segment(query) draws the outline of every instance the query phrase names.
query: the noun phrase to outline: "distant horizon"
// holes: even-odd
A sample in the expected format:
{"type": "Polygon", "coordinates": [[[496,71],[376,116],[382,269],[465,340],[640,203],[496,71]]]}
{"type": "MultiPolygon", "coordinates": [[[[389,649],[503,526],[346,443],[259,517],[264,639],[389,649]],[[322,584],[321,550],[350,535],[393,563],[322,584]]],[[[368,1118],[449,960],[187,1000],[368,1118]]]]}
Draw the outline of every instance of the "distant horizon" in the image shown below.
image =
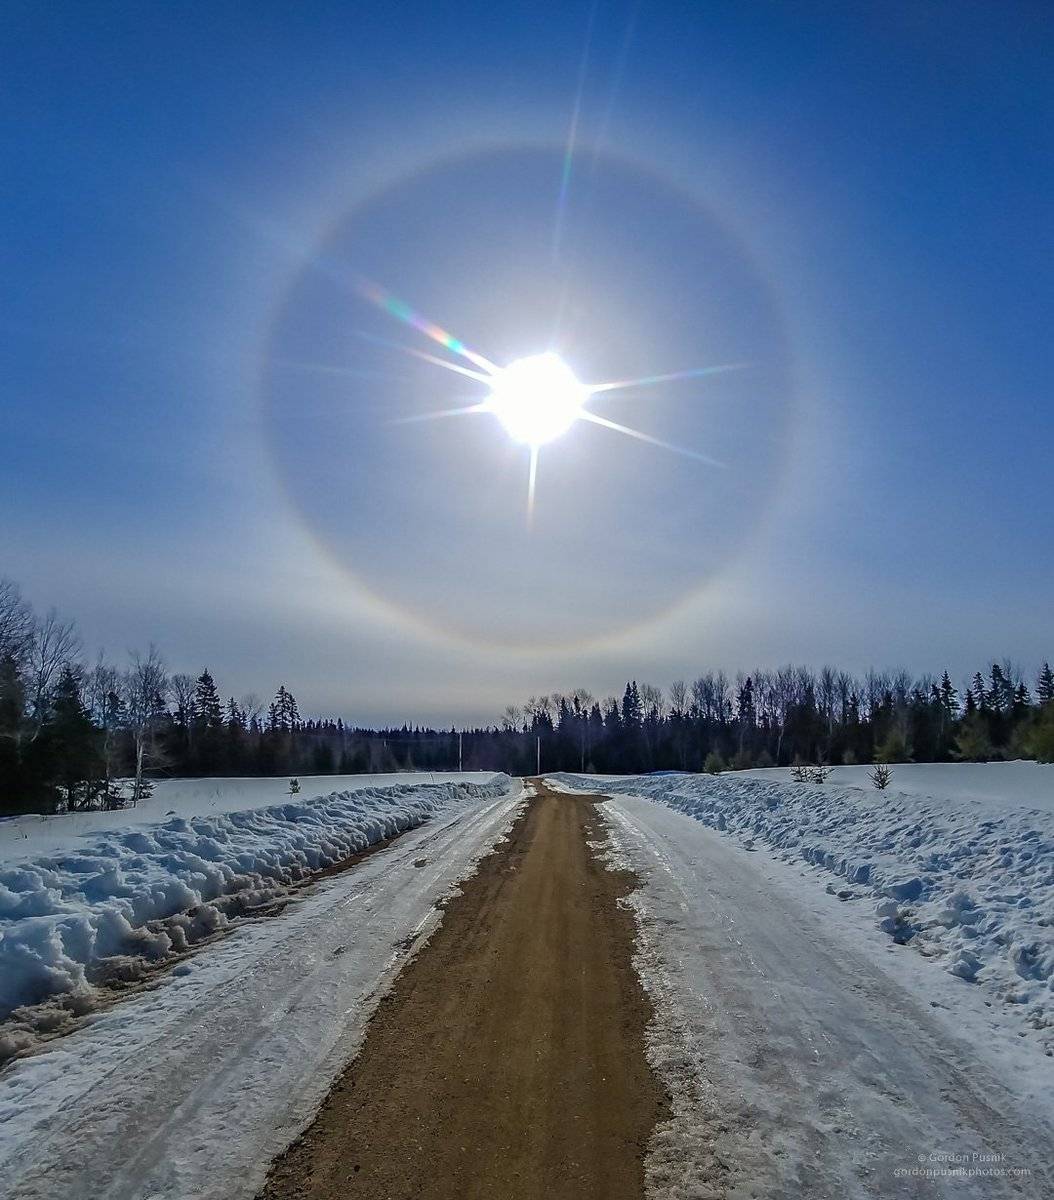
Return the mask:
{"type": "MultiPolygon", "coordinates": [[[[508,706],[523,707],[529,700],[571,695],[582,688],[599,702],[609,699],[621,700],[624,688],[632,682],[659,688],[665,696],[671,685],[680,680],[690,688],[693,681],[707,674],[723,674],[732,689],[740,680],[788,668],[803,669],[818,673],[826,668],[851,676],[855,683],[863,684],[870,675],[891,680],[901,675],[909,675],[912,685],[925,681],[938,683],[945,671],[961,696],[979,672],[985,678],[993,665],[1010,669],[1034,694],[1037,678],[1054,656],[1046,656],[1035,664],[1018,662],[1003,654],[978,660],[972,667],[957,671],[940,664],[932,668],[912,668],[904,664],[880,665],[873,663],[859,669],[835,662],[808,662],[789,659],[734,666],[699,662],[662,681],[643,672],[625,674],[625,678],[607,687],[595,688],[585,679],[550,687],[534,686],[520,695],[509,695],[491,716],[466,717],[436,712],[427,717],[352,713],[337,706],[329,708],[317,707],[309,698],[301,705],[305,719],[342,720],[348,727],[379,731],[409,727],[443,731],[500,726],[503,712],[508,706]]],[[[94,648],[81,644],[75,657],[89,670],[101,659],[118,670],[126,669],[130,658],[156,647],[170,676],[180,673],[196,680],[206,670],[213,676],[222,699],[230,697],[240,702],[252,694],[262,703],[264,709],[280,687],[286,687],[300,702],[311,694],[292,683],[296,675],[281,671],[273,683],[255,687],[236,686],[233,691],[224,685],[224,680],[206,661],[190,668],[167,658],[163,640],[155,639],[145,647],[129,647],[125,654],[108,655],[103,647],[94,648]]],[[[54,609],[60,623],[71,622],[80,640],[76,619],[54,609]]]]}

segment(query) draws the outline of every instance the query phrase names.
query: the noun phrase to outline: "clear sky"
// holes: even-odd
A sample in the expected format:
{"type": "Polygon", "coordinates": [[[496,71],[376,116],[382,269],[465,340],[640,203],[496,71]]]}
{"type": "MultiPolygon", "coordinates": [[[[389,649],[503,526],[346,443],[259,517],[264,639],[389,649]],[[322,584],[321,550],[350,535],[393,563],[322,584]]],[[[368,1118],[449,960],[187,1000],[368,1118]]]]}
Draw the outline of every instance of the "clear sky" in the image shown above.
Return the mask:
{"type": "Polygon", "coordinates": [[[663,684],[704,670],[800,661],[964,672],[993,655],[1031,666],[1054,654],[1054,422],[1051,320],[1054,309],[1054,13],[1046,3],[862,3],[272,4],[5,3],[0,41],[0,406],[0,567],[38,604],[76,617],[87,646],[115,656],[157,640],[173,670],[212,669],[224,693],[292,687],[303,707],[365,722],[490,720],[530,692],[585,686],[603,696],[631,676],[663,684]],[[593,396],[595,413],[702,456],[693,458],[581,421],[541,451],[533,522],[525,516],[529,453],[488,413],[433,421],[403,420],[481,401],[484,385],[405,351],[476,368],[369,298],[367,279],[498,366],[552,348],[590,384],[732,364],[737,369],[593,396]]]}

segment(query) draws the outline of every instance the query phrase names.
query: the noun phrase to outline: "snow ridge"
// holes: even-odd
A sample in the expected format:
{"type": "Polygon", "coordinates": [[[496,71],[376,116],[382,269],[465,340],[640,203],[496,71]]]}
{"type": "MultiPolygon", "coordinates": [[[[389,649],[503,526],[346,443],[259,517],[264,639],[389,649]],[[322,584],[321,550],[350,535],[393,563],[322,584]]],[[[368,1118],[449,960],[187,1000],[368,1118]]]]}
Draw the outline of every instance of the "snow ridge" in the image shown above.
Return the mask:
{"type": "Polygon", "coordinates": [[[1035,1030],[1054,1030],[1054,812],[1030,808],[1011,809],[961,797],[917,795],[731,776],[664,775],[597,780],[582,776],[555,776],[576,788],[637,796],[665,804],[739,840],[747,850],[759,842],[782,861],[804,861],[845,881],[849,886],[828,885],[844,899],[873,898],[877,926],[898,942],[909,943],[959,978],[982,986],[1004,1003],[1014,1005],[1035,1030]]]}
{"type": "Polygon", "coordinates": [[[182,951],[228,924],[230,911],[244,911],[284,896],[289,887],[385,839],[418,826],[448,804],[493,799],[508,793],[512,781],[502,774],[485,783],[452,782],[374,787],[294,800],[269,807],[187,818],[176,816],[162,824],[111,831],[87,837],[75,849],[0,865],[0,1020],[22,1007],[57,997],[68,1012],[91,1008],[92,982],[102,968],[117,962],[123,978],[135,978],[146,963],[182,951]]]}

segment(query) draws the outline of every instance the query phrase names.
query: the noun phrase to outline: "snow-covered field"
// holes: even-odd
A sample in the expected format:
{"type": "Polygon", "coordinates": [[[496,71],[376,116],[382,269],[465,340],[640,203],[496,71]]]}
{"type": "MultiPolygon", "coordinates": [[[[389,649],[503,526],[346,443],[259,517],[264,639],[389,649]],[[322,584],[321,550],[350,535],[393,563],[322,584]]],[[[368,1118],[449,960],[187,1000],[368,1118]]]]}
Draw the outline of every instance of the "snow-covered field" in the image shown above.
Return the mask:
{"type": "MultiPolygon", "coordinates": [[[[22,1200],[79,1200],[90,1195],[122,1200],[250,1199],[261,1187],[269,1161],[306,1125],[339,1070],[356,1051],[373,1008],[409,954],[433,928],[441,902],[511,825],[524,793],[520,782],[494,776],[490,786],[442,784],[447,800],[434,806],[428,821],[347,872],[333,875],[300,892],[279,918],[244,922],[224,941],[205,948],[160,979],[160,985],[91,1017],[85,1027],[6,1067],[0,1079],[0,1197],[22,1200]]],[[[419,785],[403,792],[424,795],[419,785]]]]}
{"type": "Polygon", "coordinates": [[[30,1044],[36,1033],[93,1007],[100,972],[129,981],[147,965],[182,953],[226,925],[231,912],[246,912],[287,895],[290,887],[376,843],[422,823],[453,804],[494,799],[507,793],[510,781],[505,776],[449,777],[393,776],[352,777],[353,788],[331,789],[347,781],[324,777],[327,793],[287,795],[288,780],[215,780],[162,784],[149,805],[121,812],[39,820],[24,838],[4,830],[0,875],[0,1056],[30,1044]]]}
{"type": "MultiPolygon", "coordinates": [[[[979,763],[930,763],[892,764],[893,780],[887,792],[951,799],[986,801],[993,807],[1010,809],[1031,808],[1054,811],[1054,765],[1025,761],[979,763]]],[[[825,786],[853,786],[869,792],[874,788],[869,778],[872,767],[856,765],[834,767],[825,786]]],[[[786,767],[743,771],[735,776],[791,781],[792,769],[786,767]]]]}
{"type": "Polygon", "coordinates": [[[606,793],[639,796],[669,806],[722,833],[748,849],[759,848],[788,863],[803,864],[846,903],[864,926],[876,927],[896,943],[906,943],[966,986],[973,985],[1040,1051],[1054,1048],[1054,806],[1049,802],[1054,766],[991,763],[989,770],[969,764],[920,769],[911,782],[930,777],[940,792],[900,791],[900,777],[913,774],[898,766],[892,787],[882,792],[832,779],[821,785],[793,783],[785,773],[651,776],[607,780],[599,785],[584,777],[564,777],[584,788],[602,787],[606,793]],[[1006,768],[1007,793],[995,798],[976,798],[986,788],[995,788],[999,767],[1006,768]],[[1035,804],[1037,796],[1049,798],[1045,808],[1035,804]]]}

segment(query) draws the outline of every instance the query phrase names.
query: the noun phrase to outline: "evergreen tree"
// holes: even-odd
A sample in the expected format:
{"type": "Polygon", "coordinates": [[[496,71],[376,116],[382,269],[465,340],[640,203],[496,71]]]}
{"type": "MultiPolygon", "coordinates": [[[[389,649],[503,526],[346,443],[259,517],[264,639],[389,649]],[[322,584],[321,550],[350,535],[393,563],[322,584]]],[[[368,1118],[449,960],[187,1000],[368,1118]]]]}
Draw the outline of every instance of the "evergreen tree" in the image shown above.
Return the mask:
{"type": "Polygon", "coordinates": [[[203,774],[215,774],[224,771],[227,765],[224,760],[225,744],[226,740],[222,706],[214,680],[207,668],[198,678],[195,684],[191,722],[193,746],[192,761],[197,771],[203,774]]]}
{"type": "Polygon", "coordinates": [[[639,689],[636,680],[626,684],[622,705],[622,726],[627,731],[633,731],[639,728],[642,722],[642,706],[639,689]]]}
{"type": "Polygon", "coordinates": [[[1054,700],[1054,674],[1048,662],[1044,662],[1037,681],[1036,694],[1038,703],[1042,706],[1050,705],[1054,700]]]}
{"type": "Polygon", "coordinates": [[[1012,711],[1014,719],[1019,721],[1026,716],[1032,704],[1031,696],[1026,684],[1022,680],[1013,692],[1012,711]]]}
{"type": "Polygon", "coordinates": [[[100,731],[93,723],[81,697],[80,682],[73,668],[68,665],[62,669],[42,732],[42,744],[46,749],[53,784],[60,789],[67,810],[91,807],[101,790],[105,775],[100,731]]]}
{"type": "Polygon", "coordinates": [[[216,686],[210,673],[206,668],[196,681],[193,705],[193,721],[199,731],[207,733],[217,733],[223,728],[223,710],[216,686]]]}

